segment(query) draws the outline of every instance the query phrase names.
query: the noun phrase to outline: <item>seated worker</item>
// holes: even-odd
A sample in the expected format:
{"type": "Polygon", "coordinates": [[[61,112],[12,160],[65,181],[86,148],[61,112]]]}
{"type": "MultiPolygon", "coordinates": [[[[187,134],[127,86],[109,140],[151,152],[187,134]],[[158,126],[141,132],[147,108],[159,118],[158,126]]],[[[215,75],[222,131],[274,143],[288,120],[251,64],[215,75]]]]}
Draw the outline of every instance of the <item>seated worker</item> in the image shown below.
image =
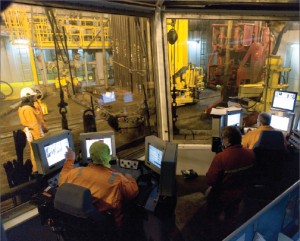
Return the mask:
{"type": "Polygon", "coordinates": [[[236,211],[240,202],[245,194],[248,177],[248,172],[249,174],[255,161],[255,155],[253,151],[243,147],[241,144],[241,134],[239,129],[234,126],[228,126],[223,128],[222,133],[222,144],[224,148],[223,151],[216,154],[206,174],[206,181],[211,187],[207,197],[207,211],[209,215],[219,216],[223,210],[226,216],[229,216],[236,211]]]}
{"type": "Polygon", "coordinates": [[[105,144],[100,142],[94,142],[91,146],[89,150],[92,161],[88,166],[74,168],[75,153],[69,148],[67,148],[66,157],[66,161],[61,171],[58,184],[60,185],[64,183],[72,183],[90,189],[92,195],[94,199],[94,206],[101,212],[111,210],[113,213],[117,227],[121,227],[123,215],[122,210],[122,206],[124,202],[135,198],[138,193],[138,187],[135,179],[127,174],[124,175],[110,168],[109,160],[111,159],[109,147],[105,144]]]}
{"type": "Polygon", "coordinates": [[[249,132],[242,136],[242,145],[247,148],[252,149],[254,149],[253,148],[255,144],[258,140],[262,131],[269,130],[274,130],[274,128],[270,126],[271,120],[271,115],[265,112],[261,112],[258,116],[257,123],[258,128],[249,132]]]}

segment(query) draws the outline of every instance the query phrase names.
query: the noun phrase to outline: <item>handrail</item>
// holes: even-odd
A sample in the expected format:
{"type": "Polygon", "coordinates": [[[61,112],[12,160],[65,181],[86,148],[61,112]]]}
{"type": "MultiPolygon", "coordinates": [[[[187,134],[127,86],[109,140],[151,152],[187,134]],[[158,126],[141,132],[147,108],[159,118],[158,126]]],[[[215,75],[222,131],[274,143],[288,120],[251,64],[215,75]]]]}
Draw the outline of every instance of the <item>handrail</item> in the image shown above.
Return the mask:
{"type": "Polygon", "coordinates": [[[7,192],[1,193],[1,197],[0,198],[1,202],[3,202],[20,194],[23,194],[28,192],[26,191],[30,188],[32,191],[32,188],[37,188],[39,181],[35,179],[30,181],[19,185],[10,189],[7,192]]]}
{"type": "Polygon", "coordinates": [[[270,203],[264,208],[258,212],[252,217],[243,224],[237,229],[224,239],[222,240],[225,241],[230,241],[237,237],[236,235],[243,232],[247,227],[253,223],[263,214],[270,209],[276,205],[281,202],[283,197],[287,196],[294,191],[296,190],[294,189],[299,189],[300,184],[300,180],[299,180],[296,182],[286,190],[274,200],[270,203]]]}

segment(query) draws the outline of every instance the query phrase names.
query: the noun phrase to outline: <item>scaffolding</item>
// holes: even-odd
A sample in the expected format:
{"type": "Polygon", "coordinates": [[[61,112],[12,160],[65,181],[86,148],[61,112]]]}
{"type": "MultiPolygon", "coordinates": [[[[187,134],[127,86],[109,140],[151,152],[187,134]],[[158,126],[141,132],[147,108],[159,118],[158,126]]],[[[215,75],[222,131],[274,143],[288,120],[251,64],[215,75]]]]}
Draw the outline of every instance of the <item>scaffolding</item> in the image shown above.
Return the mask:
{"type": "MultiPolygon", "coordinates": [[[[9,30],[10,36],[13,44],[20,44],[19,40],[24,40],[31,41],[31,44],[36,47],[43,48],[53,49],[54,47],[53,35],[50,24],[44,13],[36,13],[30,12],[28,8],[25,8],[19,7],[12,7],[3,12],[3,18],[6,26],[9,30]]],[[[56,21],[61,29],[64,27],[66,31],[67,41],[68,48],[85,48],[94,49],[110,48],[110,19],[107,17],[97,17],[93,16],[89,17],[60,15],[56,14],[56,21]],[[101,38],[103,35],[104,41],[101,38]]]]}

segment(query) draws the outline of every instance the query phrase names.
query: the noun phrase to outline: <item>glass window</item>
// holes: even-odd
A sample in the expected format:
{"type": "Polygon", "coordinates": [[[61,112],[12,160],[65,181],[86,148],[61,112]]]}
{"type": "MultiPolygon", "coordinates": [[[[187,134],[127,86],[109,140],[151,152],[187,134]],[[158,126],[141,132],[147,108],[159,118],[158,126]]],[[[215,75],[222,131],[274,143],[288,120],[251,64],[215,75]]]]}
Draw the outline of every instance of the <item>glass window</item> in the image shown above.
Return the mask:
{"type": "MultiPolygon", "coordinates": [[[[73,10],[48,8],[17,4],[12,4],[1,13],[1,67],[5,67],[6,71],[1,71],[1,79],[9,83],[14,90],[13,94],[5,99],[5,108],[9,108],[9,104],[20,100],[20,89],[26,86],[40,89],[44,94],[44,98],[40,101],[47,107],[48,113],[44,115],[50,134],[61,129],[61,118],[58,105],[66,105],[66,116],[68,128],[72,130],[75,149],[79,153],[79,134],[89,128],[84,125],[84,113],[92,114],[84,111],[91,107],[95,115],[96,128],[91,131],[100,131],[113,130],[115,134],[117,153],[119,157],[128,157],[137,153],[142,155],[144,151],[143,141],[146,135],[155,134],[157,129],[156,124],[155,89],[153,77],[152,51],[150,41],[150,27],[148,18],[73,10]]],[[[0,152],[1,160],[12,161],[15,157],[12,128],[22,128],[16,111],[1,117],[2,128],[9,138],[9,152],[0,152]]],[[[10,199],[2,207],[1,212],[28,200],[27,197],[10,199]]],[[[11,191],[7,181],[3,178],[1,184],[1,192],[11,191]]],[[[28,144],[24,151],[24,161],[30,157],[28,144]]],[[[6,176],[5,170],[1,167],[2,177],[6,176]]]]}
{"type": "MultiPolygon", "coordinates": [[[[222,16],[222,20],[206,16],[206,19],[172,18],[166,18],[167,49],[169,80],[170,84],[169,93],[171,120],[171,124],[173,128],[173,139],[193,143],[211,143],[212,118],[210,114],[212,108],[221,108],[235,106],[243,109],[243,119],[255,112],[269,111],[274,91],[279,89],[298,92],[299,88],[299,61],[299,51],[293,51],[299,48],[299,22],[274,20],[270,21],[261,20],[240,20],[232,19],[222,16]]],[[[248,126],[256,123],[246,123],[245,118],[242,126],[248,126]]]]}

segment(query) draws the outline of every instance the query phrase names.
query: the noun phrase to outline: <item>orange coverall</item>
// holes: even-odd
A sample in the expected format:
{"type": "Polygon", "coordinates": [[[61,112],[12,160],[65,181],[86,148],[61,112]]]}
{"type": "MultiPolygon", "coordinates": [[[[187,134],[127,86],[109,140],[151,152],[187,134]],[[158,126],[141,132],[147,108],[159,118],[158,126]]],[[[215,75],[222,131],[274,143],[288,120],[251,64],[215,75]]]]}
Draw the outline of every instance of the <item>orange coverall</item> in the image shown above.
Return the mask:
{"type": "Polygon", "coordinates": [[[43,111],[41,106],[39,102],[37,101],[35,101],[34,104],[34,106],[38,112],[37,115],[38,121],[41,123],[42,129],[45,133],[48,129],[48,128],[44,119],[43,111]]]}
{"type": "MultiPolygon", "coordinates": [[[[26,105],[19,108],[18,111],[19,118],[21,123],[24,127],[28,127],[33,137],[33,140],[37,140],[43,137],[44,133],[43,128],[47,129],[47,127],[43,118],[43,113],[41,113],[39,109],[34,108],[28,105],[26,105]]],[[[37,172],[37,167],[30,142],[28,142],[30,147],[30,154],[33,167],[33,172],[37,172]]]]}
{"type": "Polygon", "coordinates": [[[251,131],[242,136],[242,143],[243,147],[250,149],[253,149],[253,147],[258,140],[262,131],[269,130],[274,130],[274,128],[270,126],[261,126],[251,131]]]}
{"type": "Polygon", "coordinates": [[[101,165],[95,165],[91,163],[86,167],[74,167],[74,162],[75,161],[68,157],[65,163],[60,174],[59,181],[59,186],[63,183],[72,183],[90,189],[91,193],[93,197],[93,203],[98,210],[102,212],[104,211],[111,210],[114,215],[116,224],[120,226],[122,222],[122,202],[125,201],[134,199],[138,193],[138,187],[136,181],[133,177],[127,177],[120,173],[110,168],[105,167],[101,165]]]}

